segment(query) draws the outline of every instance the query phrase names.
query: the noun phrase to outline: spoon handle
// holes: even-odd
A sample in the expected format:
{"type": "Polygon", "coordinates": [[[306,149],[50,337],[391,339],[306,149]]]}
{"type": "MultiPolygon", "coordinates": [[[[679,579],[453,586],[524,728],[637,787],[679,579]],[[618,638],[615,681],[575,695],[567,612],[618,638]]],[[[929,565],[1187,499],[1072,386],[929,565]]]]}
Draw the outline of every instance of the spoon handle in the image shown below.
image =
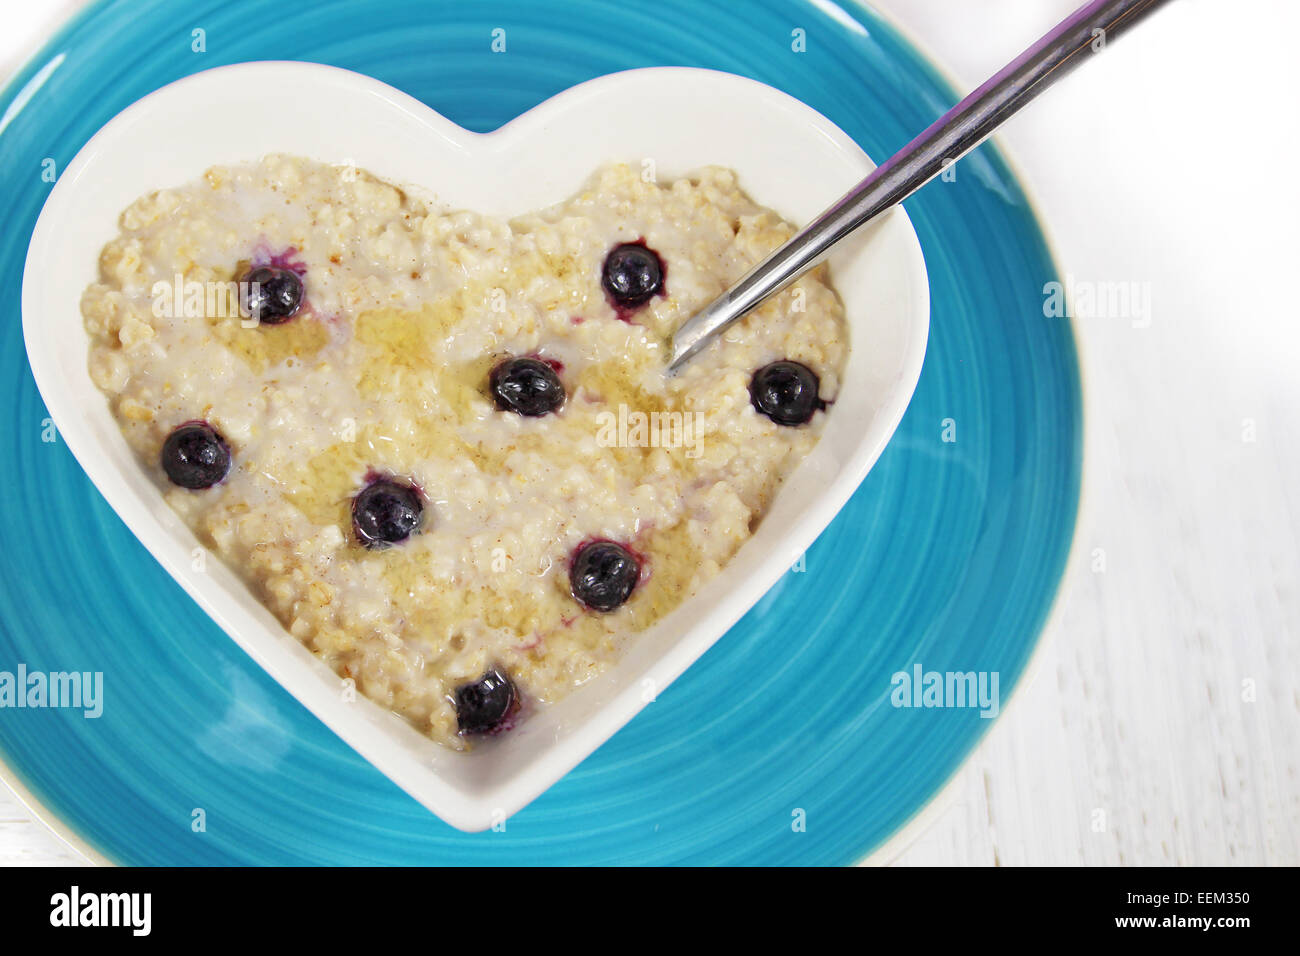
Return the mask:
{"type": "Polygon", "coordinates": [[[1169,0],[1095,0],[1087,2],[891,157],[801,231],[767,257],[718,298],[682,325],[673,336],[673,354],[667,371],[676,372],[722,330],[810,268],[831,246],[887,209],[899,203],[989,136],[999,125],[1084,60],[1169,0]]]}

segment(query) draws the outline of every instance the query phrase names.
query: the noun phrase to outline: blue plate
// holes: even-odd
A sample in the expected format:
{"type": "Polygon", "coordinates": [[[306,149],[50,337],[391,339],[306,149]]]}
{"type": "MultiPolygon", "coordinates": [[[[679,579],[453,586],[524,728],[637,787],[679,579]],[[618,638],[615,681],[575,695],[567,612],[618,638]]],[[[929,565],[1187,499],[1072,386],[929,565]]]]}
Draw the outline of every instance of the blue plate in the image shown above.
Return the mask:
{"type": "MultiPolygon", "coordinates": [[[[0,97],[0,159],[9,187],[0,197],[1,386],[12,411],[0,419],[0,459],[7,463],[0,531],[0,669],[103,671],[105,707],[98,720],[60,709],[0,709],[0,759],[47,811],[107,859],[129,864],[576,863],[851,863],[881,844],[937,792],[992,723],[973,710],[891,707],[891,675],[912,669],[998,672],[1003,702],[1022,673],[1054,596],[1073,533],[1080,479],[1081,404],[1076,356],[1068,321],[1044,317],[1042,289],[1057,273],[1023,191],[995,148],[986,146],[957,164],[955,181],[932,183],[907,205],[925,252],[932,289],[932,329],[921,383],[898,433],[858,493],[793,572],[658,701],[501,831],[467,835],[445,826],[368,765],[258,669],[176,586],[118,520],[50,430],[24,355],[18,301],[27,240],[49,188],[42,170],[61,170],[98,127],[131,102],[173,79],[225,63],[266,58],[315,60],[367,73],[410,93],[468,129],[489,131],[562,89],[606,72],[652,65],[690,65],[739,72],[786,90],[832,118],[877,159],[888,156],[956,100],[952,89],[878,14],[825,1],[751,0],[740,16],[732,4],[659,0],[653,5],[563,0],[467,3],[329,1],[287,8],[277,0],[104,0],[69,23],[0,97]],[[504,30],[505,53],[491,50],[496,29],[504,30]]],[[[265,123],[293,107],[268,90],[265,123]]]]}

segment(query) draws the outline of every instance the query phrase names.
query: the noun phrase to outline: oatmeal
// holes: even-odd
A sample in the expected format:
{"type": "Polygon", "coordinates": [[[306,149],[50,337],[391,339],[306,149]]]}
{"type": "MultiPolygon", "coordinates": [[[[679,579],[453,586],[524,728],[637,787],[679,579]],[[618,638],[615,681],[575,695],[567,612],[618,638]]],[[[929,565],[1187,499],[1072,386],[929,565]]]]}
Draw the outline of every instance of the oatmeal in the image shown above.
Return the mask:
{"type": "Polygon", "coordinates": [[[746,197],[732,172],[714,167],[668,184],[647,183],[624,164],[603,168],[568,202],[508,221],[435,208],[363,171],[272,155],[255,164],[212,169],[198,183],[148,194],[127,209],[83,301],[91,375],[171,507],[236,572],[293,635],[361,691],[438,741],[460,749],[585,683],[616,659],[622,644],[683,601],[723,566],[751,534],[789,470],[816,444],[849,348],[842,307],[820,267],[740,321],[675,377],[664,376],[671,332],[793,233],[793,227],[746,197]]]}

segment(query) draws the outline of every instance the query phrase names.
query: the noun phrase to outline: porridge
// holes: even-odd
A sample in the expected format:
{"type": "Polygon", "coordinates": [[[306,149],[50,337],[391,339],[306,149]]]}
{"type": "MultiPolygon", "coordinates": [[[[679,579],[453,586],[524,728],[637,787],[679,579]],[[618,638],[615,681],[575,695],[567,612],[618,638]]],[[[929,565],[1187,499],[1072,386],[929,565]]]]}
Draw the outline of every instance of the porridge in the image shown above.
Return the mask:
{"type": "Polygon", "coordinates": [[[436,208],[362,170],[272,155],[252,164],[211,169],[200,182],[143,196],[125,211],[81,305],[90,340],[89,369],[135,452],[200,542],[235,570],[286,629],[360,691],[438,742],[463,749],[591,679],[617,658],[621,644],[675,607],[720,569],[749,537],[789,470],[814,447],[849,348],[842,307],[820,266],[738,323],[674,377],[664,376],[671,333],[795,230],[743,194],[732,171],[714,167],[668,184],[645,182],[626,164],[599,168],[578,195],[554,207],[507,221],[436,208]]]}

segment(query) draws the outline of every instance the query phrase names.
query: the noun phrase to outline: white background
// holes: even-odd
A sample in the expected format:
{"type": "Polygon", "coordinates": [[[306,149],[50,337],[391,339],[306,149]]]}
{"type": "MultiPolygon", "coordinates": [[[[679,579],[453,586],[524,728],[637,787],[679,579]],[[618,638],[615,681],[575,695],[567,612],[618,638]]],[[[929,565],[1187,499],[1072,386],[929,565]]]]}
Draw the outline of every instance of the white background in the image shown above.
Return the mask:
{"type": "MultiPolygon", "coordinates": [[[[1085,491],[1075,555],[1030,678],[941,798],[884,855],[900,864],[1295,864],[1300,862],[1300,310],[1293,285],[1299,276],[1300,62],[1293,45],[1300,32],[1300,5],[1291,0],[1177,0],[1136,32],[1112,45],[1010,122],[1001,137],[1037,198],[1065,271],[1078,282],[1147,282],[1152,305],[1150,325],[1119,316],[1078,322],[1086,405],[1085,491]]],[[[963,91],[973,88],[1070,11],[1074,0],[884,0],[878,3],[948,67],[963,91]]],[[[0,2],[0,77],[7,77],[80,2],[0,2]]],[[[76,858],[0,787],[0,863],[73,862],[76,858]]]]}

